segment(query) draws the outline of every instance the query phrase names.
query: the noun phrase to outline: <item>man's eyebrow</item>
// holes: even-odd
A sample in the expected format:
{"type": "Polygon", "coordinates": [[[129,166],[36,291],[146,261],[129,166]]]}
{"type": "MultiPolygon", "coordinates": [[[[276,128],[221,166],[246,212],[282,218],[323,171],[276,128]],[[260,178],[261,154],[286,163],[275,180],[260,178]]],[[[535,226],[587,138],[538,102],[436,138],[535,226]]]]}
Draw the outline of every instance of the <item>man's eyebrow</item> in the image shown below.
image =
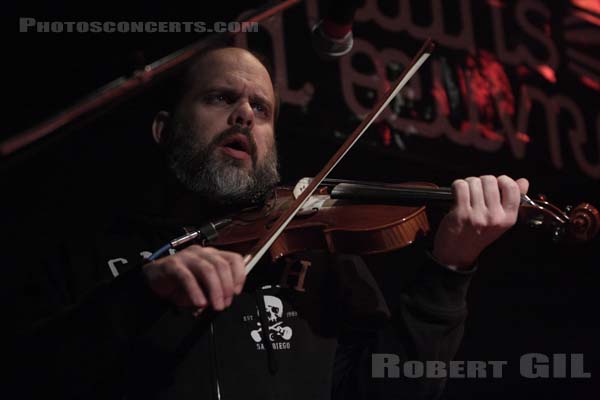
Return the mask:
{"type": "MultiPolygon", "coordinates": [[[[225,93],[225,94],[237,96],[240,93],[235,88],[220,84],[213,85],[207,86],[201,89],[200,93],[205,94],[215,92],[225,93]]],[[[257,101],[268,106],[272,110],[274,106],[274,102],[268,99],[268,97],[261,94],[254,94],[250,97],[252,101],[257,101]]]]}
{"type": "Polygon", "coordinates": [[[274,107],[273,106],[273,102],[271,101],[265,96],[258,94],[256,94],[252,96],[252,100],[254,101],[258,101],[266,105],[270,108],[274,107]]]}
{"type": "Polygon", "coordinates": [[[200,91],[203,93],[217,92],[221,92],[231,94],[235,94],[238,92],[234,88],[222,85],[212,85],[210,86],[205,87],[200,91]]]}

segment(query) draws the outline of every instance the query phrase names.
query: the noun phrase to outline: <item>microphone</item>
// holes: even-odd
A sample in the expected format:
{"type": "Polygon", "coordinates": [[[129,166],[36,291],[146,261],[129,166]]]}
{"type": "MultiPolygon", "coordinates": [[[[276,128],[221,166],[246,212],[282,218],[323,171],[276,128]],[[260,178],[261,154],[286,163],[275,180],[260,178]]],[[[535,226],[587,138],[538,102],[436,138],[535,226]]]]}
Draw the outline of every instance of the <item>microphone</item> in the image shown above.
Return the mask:
{"type": "Polygon", "coordinates": [[[354,20],[354,16],[360,4],[360,0],[331,0],[328,10],[324,18],[315,25],[312,30],[312,41],[313,47],[319,56],[324,59],[329,60],[343,56],[351,51],[353,44],[353,40],[352,25],[354,20]]]}

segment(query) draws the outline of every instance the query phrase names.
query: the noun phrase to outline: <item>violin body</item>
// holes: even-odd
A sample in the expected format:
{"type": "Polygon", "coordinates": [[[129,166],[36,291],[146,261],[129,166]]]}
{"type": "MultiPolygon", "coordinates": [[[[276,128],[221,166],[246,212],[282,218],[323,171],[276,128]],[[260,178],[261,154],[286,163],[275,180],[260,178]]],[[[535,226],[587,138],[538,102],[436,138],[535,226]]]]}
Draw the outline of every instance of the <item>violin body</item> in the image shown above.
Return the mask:
{"type": "MultiPolygon", "coordinates": [[[[334,253],[350,253],[362,255],[382,253],[399,249],[409,245],[429,232],[430,228],[424,206],[414,207],[332,199],[324,186],[310,197],[302,208],[270,248],[270,253],[273,260],[297,252],[310,249],[322,249],[334,253]]],[[[221,230],[218,238],[209,245],[243,253],[247,251],[270,229],[272,225],[294,200],[292,188],[283,187],[277,189],[277,195],[259,212],[242,214],[233,218],[233,222],[221,230]]],[[[429,183],[408,183],[397,186],[408,186],[437,187],[429,183]]]]}

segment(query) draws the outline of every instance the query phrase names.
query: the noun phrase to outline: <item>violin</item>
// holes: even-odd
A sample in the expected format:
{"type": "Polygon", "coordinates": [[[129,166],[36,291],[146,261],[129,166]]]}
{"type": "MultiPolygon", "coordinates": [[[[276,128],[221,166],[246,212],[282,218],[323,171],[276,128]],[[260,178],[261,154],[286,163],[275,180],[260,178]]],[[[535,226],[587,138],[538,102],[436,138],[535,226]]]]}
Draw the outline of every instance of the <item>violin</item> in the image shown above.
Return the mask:
{"type": "MultiPolygon", "coordinates": [[[[424,204],[434,202],[452,202],[454,197],[450,188],[442,188],[430,183],[386,184],[328,179],[328,175],[429,57],[436,45],[429,38],[387,92],[315,177],[301,180],[294,188],[278,188],[264,207],[255,212],[246,212],[214,222],[174,240],[151,256],[152,260],[169,249],[200,238],[204,244],[227,248],[244,254],[247,275],[268,250],[274,259],[305,249],[326,249],[332,252],[346,252],[363,255],[393,251],[406,246],[428,233],[430,228],[424,204]]],[[[526,195],[521,195],[519,219],[533,227],[550,229],[555,240],[567,237],[571,240],[585,241],[595,237],[600,227],[600,216],[598,210],[590,204],[584,203],[564,211],[548,202],[544,197],[534,200],[526,195]]]]}
{"type": "MultiPolygon", "coordinates": [[[[302,206],[293,219],[268,249],[273,260],[301,251],[311,249],[320,249],[335,253],[348,253],[367,255],[394,251],[402,248],[427,235],[430,229],[426,205],[447,205],[452,203],[454,197],[450,188],[442,188],[430,183],[422,182],[395,184],[326,179],[302,206]]],[[[588,202],[563,211],[548,202],[544,197],[534,200],[522,194],[519,214],[519,222],[530,227],[550,231],[553,240],[588,241],[596,235],[600,227],[600,216],[598,210],[588,202]]],[[[260,211],[242,213],[233,217],[219,232],[219,236],[209,245],[221,248],[226,248],[243,254],[248,252],[254,244],[264,237],[280,217],[310,184],[312,178],[303,178],[293,187],[280,187],[260,211]]]]}

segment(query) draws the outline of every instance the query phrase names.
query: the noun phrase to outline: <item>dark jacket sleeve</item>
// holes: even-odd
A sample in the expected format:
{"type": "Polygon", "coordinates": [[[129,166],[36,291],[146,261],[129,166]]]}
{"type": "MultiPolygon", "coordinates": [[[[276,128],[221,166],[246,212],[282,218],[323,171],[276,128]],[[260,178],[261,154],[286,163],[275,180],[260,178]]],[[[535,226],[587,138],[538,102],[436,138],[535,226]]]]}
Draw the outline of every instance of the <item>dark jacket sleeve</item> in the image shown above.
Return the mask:
{"type": "MultiPolygon", "coordinates": [[[[120,386],[131,340],[158,319],[167,306],[152,293],[145,281],[140,264],[113,279],[109,277],[89,288],[84,294],[74,296],[72,288],[75,284],[68,279],[66,259],[57,257],[36,267],[28,264],[24,288],[16,305],[19,310],[13,321],[16,332],[11,337],[9,350],[14,361],[12,382],[21,398],[41,398],[47,396],[54,398],[75,398],[90,393],[100,393],[113,390],[120,386]]],[[[80,264],[73,268],[93,270],[93,266],[80,264]]]]}
{"type": "MultiPolygon", "coordinates": [[[[355,257],[354,262],[355,277],[361,276],[359,284],[369,288],[369,299],[349,299],[362,317],[369,315],[363,304],[370,303],[370,309],[375,311],[366,320],[368,324],[352,322],[344,324],[336,357],[336,369],[334,373],[334,398],[345,399],[361,398],[378,399],[436,399],[442,394],[445,378],[406,377],[403,368],[405,362],[414,361],[421,363],[436,361],[448,362],[455,356],[463,335],[464,324],[467,314],[466,295],[473,269],[466,272],[456,271],[437,263],[423,248],[417,248],[393,254],[363,259],[355,257]],[[385,377],[374,377],[373,365],[378,362],[373,354],[390,355],[386,359],[390,364],[398,367],[384,369],[385,377]]],[[[346,262],[346,271],[351,263],[346,262]]]]}

